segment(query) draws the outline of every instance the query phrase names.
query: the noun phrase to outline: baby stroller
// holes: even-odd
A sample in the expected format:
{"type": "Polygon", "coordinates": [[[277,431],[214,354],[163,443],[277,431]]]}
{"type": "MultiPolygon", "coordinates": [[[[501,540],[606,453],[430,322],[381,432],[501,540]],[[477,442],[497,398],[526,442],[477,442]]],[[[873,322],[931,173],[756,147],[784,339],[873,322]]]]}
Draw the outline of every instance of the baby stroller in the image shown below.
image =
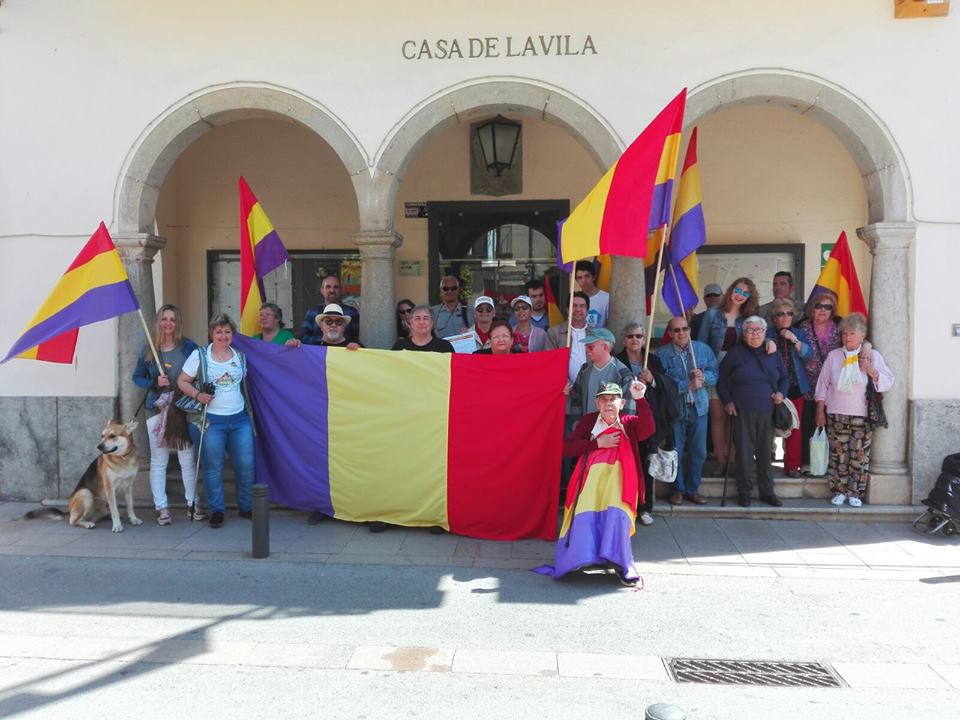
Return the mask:
{"type": "Polygon", "coordinates": [[[913,528],[928,534],[940,533],[945,536],[952,536],[960,532],[960,475],[960,453],[946,456],[942,463],[940,476],[927,498],[922,501],[928,508],[926,512],[913,521],[913,528]]]}

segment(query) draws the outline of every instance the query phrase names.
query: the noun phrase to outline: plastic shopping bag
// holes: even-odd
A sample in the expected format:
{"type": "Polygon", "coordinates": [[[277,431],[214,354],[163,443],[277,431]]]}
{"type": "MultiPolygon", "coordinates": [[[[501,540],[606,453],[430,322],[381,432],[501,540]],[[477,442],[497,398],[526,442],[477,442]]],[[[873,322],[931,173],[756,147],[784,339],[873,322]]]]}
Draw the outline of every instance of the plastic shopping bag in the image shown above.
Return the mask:
{"type": "Polygon", "coordinates": [[[826,431],[824,427],[818,427],[810,438],[810,474],[816,476],[822,476],[826,474],[828,466],[829,448],[826,431]]]}

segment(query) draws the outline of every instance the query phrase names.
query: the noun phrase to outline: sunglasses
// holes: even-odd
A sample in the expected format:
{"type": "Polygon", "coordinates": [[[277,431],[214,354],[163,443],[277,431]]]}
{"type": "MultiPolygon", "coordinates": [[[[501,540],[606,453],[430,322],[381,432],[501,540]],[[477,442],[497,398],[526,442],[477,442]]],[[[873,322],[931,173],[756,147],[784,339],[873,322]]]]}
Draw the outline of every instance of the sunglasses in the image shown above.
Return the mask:
{"type": "Polygon", "coordinates": [[[773,315],[777,318],[790,317],[794,317],[795,314],[794,311],[778,311],[773,315]]]}
{"type": "Polygon", "coordinates": [[[739,295],[747,299],[751,296],[751,292],[747,290],[744,290],[738,287],[733,289],[733,295],[739,295]]]}
{"type": "Polygon", "coordinates": [[[323,321],[324,325],[341,326],[345,324],[345,320],[338,320],[326,318],[323,321]]]}
{"type": "Polygon", "coordinates": [[[440,288],[444,292],[454,292],[459,290],[459,287],[455,286],[444,286],[440,288]]]}
{"type": "Polygon", "coordinates": [[[493,308],[489,306],[484,304],[476,308],[474,312],[481,313],[490,313],[495,312],[493,308]]]}
{"type": "Polygon", "coordinates": [[[514,312],[528,312],[532,309],[530,307],[524,304],[518,303],[514,308],[514,312]]]}
{"type": "Polygon", "coordinates": [[[643,334],[627,334],[625,339],[639,339],[643,340],[644,336],[643,334]]]}
{"type": "Polygon", "coordinates": [[[670,332],[677,334],[685,332],[689,332],[690,329],[689,326],[684,326],[682,327],[678,327],[672,328],[671,327],[670,332]]]}
{"type": "Polygon", "coordinates": [[[814,308],[818,310],[832,311],[835,307],[831,304],[821,303],[815,303],[814,308]]]}

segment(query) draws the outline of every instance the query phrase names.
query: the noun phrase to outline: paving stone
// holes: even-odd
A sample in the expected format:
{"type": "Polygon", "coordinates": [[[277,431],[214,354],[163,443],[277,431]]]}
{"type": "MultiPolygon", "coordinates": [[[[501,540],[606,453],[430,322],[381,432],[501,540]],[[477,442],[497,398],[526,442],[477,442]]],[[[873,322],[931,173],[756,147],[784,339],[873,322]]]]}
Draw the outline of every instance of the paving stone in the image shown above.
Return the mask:
{"type": "Polygon", "coordinates": [[[450,672],[454,659],[454,651],[440,648],[409,646],[358,646],[352,654],[347,664],[349,669],[380,670],[403,672],[450,672]]]}
{"type": "Polygon", "coordinates": [[[949,689],[950,685],[944,678],[928,665],[924,664],[890,663],[833,663],[834,668],[851,688],[918,689],[949,689]]]}
{"type": "Polygon", "coordinates": [[[530,652],[464,649],[456,651],[452,668],[455,673],[499,674],[508,675],[554,676],[558,674],[556,654],[544,652],[530,652]]]}
{"type": "Polygon", "coordinates": [[[558,653],[557,658],[559,674],[564,677],[634,679],[664,682],[668,682],[669,678],[661,658],[657,656],[589,654],[575,653],[558,653]]]}

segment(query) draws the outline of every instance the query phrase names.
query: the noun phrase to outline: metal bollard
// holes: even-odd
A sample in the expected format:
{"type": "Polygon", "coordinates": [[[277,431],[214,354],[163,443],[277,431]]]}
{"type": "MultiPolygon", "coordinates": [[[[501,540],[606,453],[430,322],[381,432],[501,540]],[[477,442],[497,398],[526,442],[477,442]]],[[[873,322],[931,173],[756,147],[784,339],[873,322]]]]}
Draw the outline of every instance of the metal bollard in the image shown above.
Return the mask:
{"type": "Polygon", "coordinates": [[[685,720],[687,716],[685,712],[680,708],[674,705],[666,703],[657,703],[646,708],[645,715],[645,720],[685,720]]]}
{"type": "Polygon", "coordinates": [[[269,557],[269,508],[268,485],[261,483],[257,483],[252,486],[252,557],[257,560],[269,557]]]}

